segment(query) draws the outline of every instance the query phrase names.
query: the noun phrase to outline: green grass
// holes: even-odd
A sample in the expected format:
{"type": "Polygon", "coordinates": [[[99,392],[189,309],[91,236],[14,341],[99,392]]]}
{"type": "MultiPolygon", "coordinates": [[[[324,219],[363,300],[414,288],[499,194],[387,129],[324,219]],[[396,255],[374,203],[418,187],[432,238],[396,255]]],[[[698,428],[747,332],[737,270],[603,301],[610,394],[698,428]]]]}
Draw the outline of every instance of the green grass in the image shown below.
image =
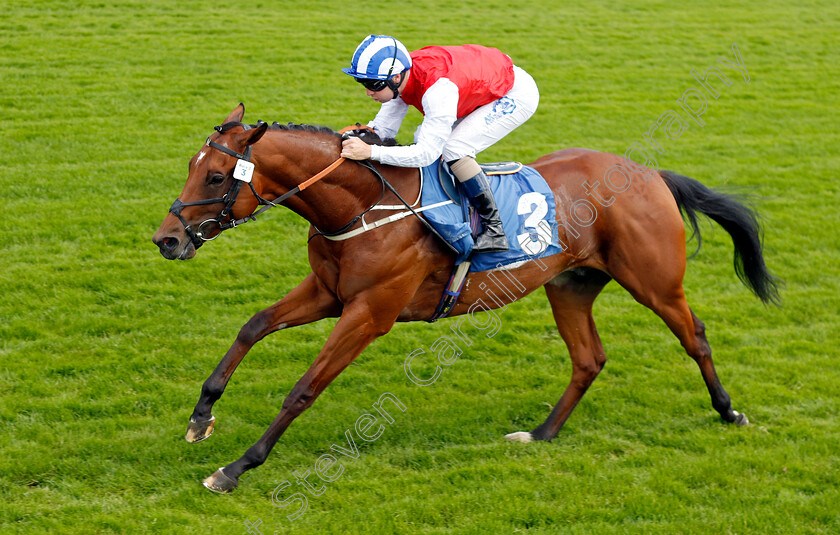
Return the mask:
{"type": "MultiPolygon", "coordinates": [[[[0,243],[0,522],[3,533],[245,533],[245,521],[262,520],[261,533],[833,533],[840,532],[838,308],[838,110],[840,106],[840,10],[834,2],[765,2],[761,7],[735,2],[597,2],[578,7],[551,2],[428,2],[343,6],[330,2],[214,3],[147,1],[5,1],[0,31],[0,184],[5,206],[0,243]],[[539,111],[525,126],[483,154],[484,159],[530,160],[561,147],[578,146],[623,153],[688,89],[698,87],[689,70],[706,71],[737,42],[751,77],[749,84],[726,67],[733,83],[707,104],[704,129],[694,124],[656,156],[660,165],[712,185],[755,186],[766,230],[767,262],[786,282],[783,308],[765,308],[737,282],[731,267],[731,242],[720,228],[704,227],[705,247],[690,263],[685,286],[694,311],[705,321],[722,383],[753,424],[742,429],[723,424],[712,409],[699,372],[658,318],[610,283],[594,312],[610,361],[554,443],[506,444],[501,435],[539,425],[566,386],[572,368],[541,292],[508,309],[499,335],[472,346],[434,385],[423,388],[408,382],[401,367],[406,355],[448,331],[448,323],[400,325],[364,353],[287,432],[265,465],[245,475],[233,496],[212,496],[198,482],[218,467],[237,459],[262,433],[335,324],[329,320],[271,336],[249,353],[215,410],[218,432],[204,444],[188,445],[182,437],[201,385],[249,316],[283,296],[307,274],[304,221],[281,209],[206,246],[191,263],[166,262],[149,240],[184,183],[188,159],[238,102],[246,102],[246,119],[341,126],[371,117],[377,109],[340,70],[366,32],[397,34],[409,47],[476,42],[501,47],[536,78],[543,94],[539,111]],[[394,393],[407,407],[377,441],[361,445],[359,459],[341,461],[346,471],[293,523],[270,500],[274,488],[315,465],[384,391],[394,393]]],[[[411,113],[399,138],[407,144],[420,115],[411,113]]]]}

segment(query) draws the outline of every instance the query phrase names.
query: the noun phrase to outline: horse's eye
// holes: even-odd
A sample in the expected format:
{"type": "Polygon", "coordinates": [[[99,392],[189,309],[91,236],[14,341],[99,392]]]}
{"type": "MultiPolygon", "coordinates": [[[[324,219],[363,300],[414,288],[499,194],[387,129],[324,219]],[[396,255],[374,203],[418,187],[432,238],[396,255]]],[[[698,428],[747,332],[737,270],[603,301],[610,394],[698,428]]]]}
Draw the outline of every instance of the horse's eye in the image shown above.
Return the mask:
{"type": "Polygon", "coordinates": [[[224,175],[218,174],[213,174],[215,175],[211,175],[208,179],[208,184],[211,185],[218,185],[223,183],[225,179],[224,175]]]}

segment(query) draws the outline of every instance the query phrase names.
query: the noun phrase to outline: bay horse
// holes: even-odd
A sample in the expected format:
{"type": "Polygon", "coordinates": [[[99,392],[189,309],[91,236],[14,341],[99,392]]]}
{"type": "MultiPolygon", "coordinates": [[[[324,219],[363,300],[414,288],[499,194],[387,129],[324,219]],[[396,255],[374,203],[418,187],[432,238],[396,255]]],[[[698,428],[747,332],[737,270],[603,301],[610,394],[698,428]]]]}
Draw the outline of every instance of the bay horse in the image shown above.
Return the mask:
{"type": "MultiPolygon", "coordinates": [[[[312,272],[282,299],[254,315],[240,330],[234,342],[205,383],[188,425],[187,442],[200,442],[212,433],[215,420],[210,411],[251,346],[270,333],[332,317],[340,318],[313,363],[287,395],[280,411],[261,438],[238,459],[202,481],[209,490],[225,493],[233,490],[244,472],[261,465],[285,430],[372,341],[389,332],[395,322],[426,320],[434,314],[453,267],[455,255],[413,215],[362,236],[336,242],[318,234],[358,227],[357,217],[378,202],[399,203],[395,193],[409,200],[419,196],[419,169],[375,166],[397,190],[388,192],[370,169],[351,161],[340,166],[341,135],[327,128],[302,125],[243,125],[244,105],[238,105],[190,162],[186,185],[152,239],[166,259],[191,259],[204,241],[247,219],[259,205],[277,201],[310,222],[308,255],[312,272]],[[254,165],[249,187],[232,177],[243,158],[254,165]]],[[[689,308],[682,284],[686,266],[685,216],[698,238],[697,213],[704,214],[719,224],[733,237],[737,276],[765,303],[778,301],[778,282],[765,265],[757,216],[736,197],[707,188],[695,180],[666,171],[654,171],[612,154],[572,147],[550,154],[528,164],[540,172],[556,196],[559,239],[567,246],[563,252],[503,272],[521,283],[522,295],[544,287],[559,333],[567,345],[573,367],[571,381],[544,423],[532,430],[511,433],[507,439],[524,442],[553,439],[605,364],[606,356],[593,320],[592,304],[604,286],[613,278],[639,302],[661,317],[699,367],[715,408],[724,421],[744,426],[749,420],[734,409],[716,374],[703,322],[689,308]],[[619,178],[604,173],[621,165],[626,189],[600,190],[598,218],[575,227],[565,218],[569,205],[589,197],[600,179],[615,185],[619,178]]],[[[484,294],[494,272],[471,273],[451,316],[466,314],[484,294]]],[[[505,306],[515,300],[501,291],[490,308],[505,306]]]]}

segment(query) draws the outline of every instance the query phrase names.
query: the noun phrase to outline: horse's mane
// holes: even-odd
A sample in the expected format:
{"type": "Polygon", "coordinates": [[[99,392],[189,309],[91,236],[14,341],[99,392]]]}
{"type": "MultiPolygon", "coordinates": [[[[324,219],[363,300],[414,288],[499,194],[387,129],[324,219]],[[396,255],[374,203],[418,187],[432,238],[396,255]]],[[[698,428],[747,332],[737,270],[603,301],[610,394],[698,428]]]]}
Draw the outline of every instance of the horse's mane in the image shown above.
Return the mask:
{"type": "MultiPolygon", "coordinates": [[[[343,136],[330,127],[305,124],[298,124],[292,123],[282,124],[275,121],[267,127],[269,131],[293,131],[332,135],[340,138],[343,136]]],[[[373,145],[397,146],[396,140],[392,138],[381,139],[378,135],[369,130],[361,129],[355,131],[355,135],[367,143],[373,145]]],[[[232,121],[214,128],[219,132],[223,134],[237,126],[241,126],[247,129],[257,128],[258,124],[249,125],[236,121],[232,121]]]]}
{"type": "MultiPolygon", "coordinates": [[[[282,124],[275,121],[268,126],[268,130],[300,131],[313,133],[339,135],[338,133],[329,127],[305,124],[296,124],[292,123],[282,124]]],[[[235,127],[240,126],[244,127],[246,130],[256,128],[260,124],[252,124],[250,125],[235,121],[231,121],[214,128],[219,132],[223,134],[227,132],[235,127]]]]}

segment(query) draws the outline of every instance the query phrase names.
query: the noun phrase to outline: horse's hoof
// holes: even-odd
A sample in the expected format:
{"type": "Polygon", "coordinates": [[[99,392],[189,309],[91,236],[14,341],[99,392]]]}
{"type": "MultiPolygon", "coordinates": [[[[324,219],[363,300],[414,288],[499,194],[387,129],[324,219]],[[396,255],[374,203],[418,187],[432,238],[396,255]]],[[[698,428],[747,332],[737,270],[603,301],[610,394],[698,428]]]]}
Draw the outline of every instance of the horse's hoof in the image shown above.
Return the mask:
{"type": "Polygon", "coordinates": [[[237,482],[225,475],[222,468],[220,468],[210,476],[202,481],[203,485],[209,490],[217,493],[224,494],[232,492],[237,487],[237,482]]]}
{"type": "Polygon", "coordinates": [[[733,411],[734,415],[735,413],[736,418],[734,422],[737,426],[744,426],[749,425],[749,422],[747,418],[744,414],[738,413],[737,411],[733,411]]]}
{"type": "Polygon", "coordinates": [[[197,421],[192,418],[190,418],[188,429],[186,433],[185,440],[190,443],[195,443],[203,441],[213,433],[214,427],[215,417],[211,416],[210,420],[201,421],[197,421]]]}
{"type": "Polygon", "coordinates": [[[525,443],[529,443],[533,441],[533,435],[529,432],[517,432],[505,435],[505,437],[508,441],[515,442],[525,443]]]}

